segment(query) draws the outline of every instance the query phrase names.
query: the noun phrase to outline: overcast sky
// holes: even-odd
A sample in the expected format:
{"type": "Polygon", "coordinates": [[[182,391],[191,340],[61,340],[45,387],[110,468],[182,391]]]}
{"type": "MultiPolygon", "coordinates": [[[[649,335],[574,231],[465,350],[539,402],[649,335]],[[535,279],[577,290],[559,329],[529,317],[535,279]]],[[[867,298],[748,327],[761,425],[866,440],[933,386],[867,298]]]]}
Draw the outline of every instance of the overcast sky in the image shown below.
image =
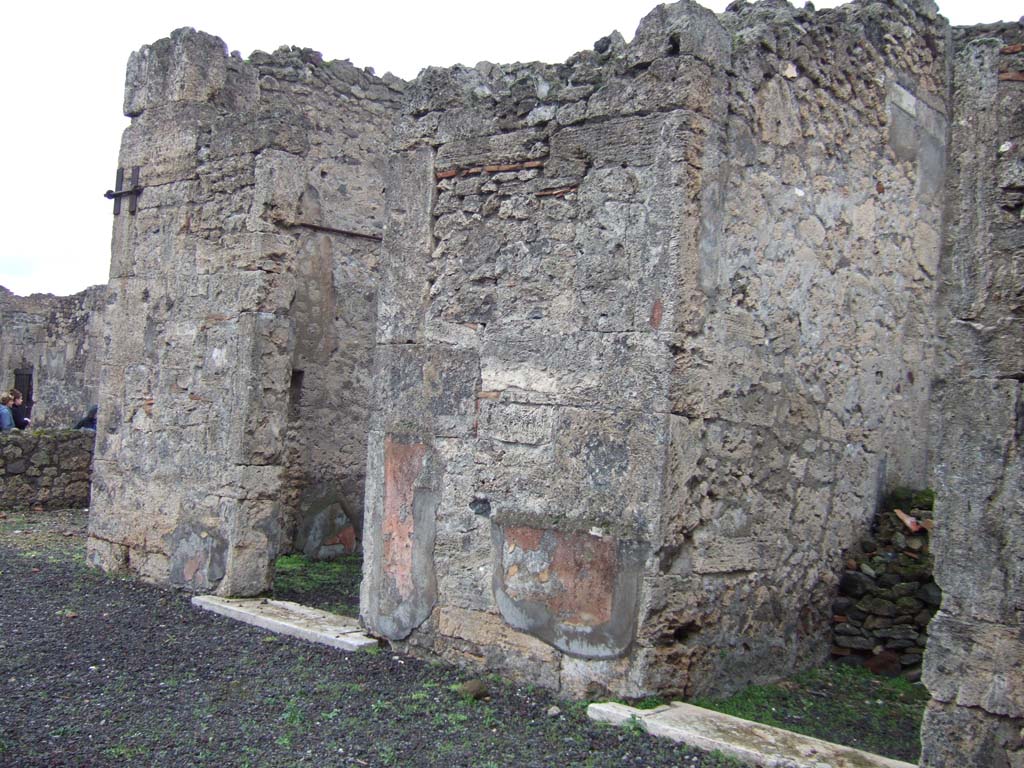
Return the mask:
{"type": "MultiPolygon", "coordinates": [[[[158,2],[103,1],[90,3],[21,2],[5,6],[3,42],[5,55],[4,97],[2,210],[5,215],[5,235],[0,241],[0,284],[20,295],[44,291],[64,296],[107,281],[112,218],[111,205],[101,194],[113,186],[121,133],[128,121],[122,115],[125,64],[130,52],[188,25],[216,35],[245,56],[257,49],[271,51],[284,44],[317,49],[328,59],[350,59],[354,64],[412,79],[423,66],[459,63],[533,61],[560,62],[617,28],[629,41],[640,19],[657,4],[654,0],[416,0],[361,2],[181,0],[158,2]]],[[[955,25],[1019,19],[1021,0],[939,0],[940,9],[955,25]]],[[[705,5],[721,12],[728,0],[704,0],[705,5]]],[[[815,3],[819,8],[840,4],[826,0],[815,3]]]]}

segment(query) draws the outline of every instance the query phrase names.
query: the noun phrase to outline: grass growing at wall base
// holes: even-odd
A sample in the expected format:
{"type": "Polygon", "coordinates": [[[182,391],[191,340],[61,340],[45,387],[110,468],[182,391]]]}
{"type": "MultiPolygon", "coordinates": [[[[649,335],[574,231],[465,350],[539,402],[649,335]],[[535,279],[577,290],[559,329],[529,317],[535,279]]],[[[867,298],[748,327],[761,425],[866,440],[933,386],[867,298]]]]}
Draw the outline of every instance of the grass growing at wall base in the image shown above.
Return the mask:
{"type": "Polygon", "coordinates": [[[359,592],[362,575],[362,557],[358,554],[344,555],[332,560],[313,560],[301,554],[290,554],[278,558],[275,564],[275,573],[273,595],[276,599],[288,600],[347,616],[358,617],[359,607],[359,592]]]}
{"type": "Polygon", "coordinates": [[[865,669],[833,664],[826,665],[771,685],[753,685],[725,699],[698,698],[691,701],[695,705],[894,758],[916,763],[920,752],[919,732],[924,709],[930,695],[922,685],[909,683],[902,678],[886,678],[875,676],[865,669]]]}

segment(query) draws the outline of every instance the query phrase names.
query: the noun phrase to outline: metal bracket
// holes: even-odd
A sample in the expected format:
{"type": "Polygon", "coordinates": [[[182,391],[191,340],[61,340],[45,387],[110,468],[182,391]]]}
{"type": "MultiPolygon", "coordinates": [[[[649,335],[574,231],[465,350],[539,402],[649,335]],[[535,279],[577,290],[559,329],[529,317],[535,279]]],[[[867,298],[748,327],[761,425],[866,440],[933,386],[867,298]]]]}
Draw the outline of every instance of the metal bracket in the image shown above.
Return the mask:
{"type": "Polygon", "coordinates": [[[140,167],[135,165],[131,170],[130,188],[123,188],[124,176],[124,168],[118,168],[116,176],[115,189],[106,191],[103,197],[114,200],[114,208],[113,212],[115,216],[120,214],[122,197],[128,197],[129,213],[133,215],[137,212],[138,197],[144,189],[139,183],[140,167]]]}

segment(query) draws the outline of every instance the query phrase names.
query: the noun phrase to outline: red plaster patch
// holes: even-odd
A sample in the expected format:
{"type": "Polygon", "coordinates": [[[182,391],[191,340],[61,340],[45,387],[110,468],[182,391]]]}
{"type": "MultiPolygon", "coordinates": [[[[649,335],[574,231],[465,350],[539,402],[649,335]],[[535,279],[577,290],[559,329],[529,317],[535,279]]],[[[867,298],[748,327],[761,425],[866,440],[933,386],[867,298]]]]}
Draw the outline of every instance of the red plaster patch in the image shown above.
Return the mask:
{"type": "Polygon", "coordinates": [[[351,525],[347,525],[336,534],[328,540],[323,543],[328,546],[342,545],[346,553],[355,552],[355,533],[354,529],[351,525]]]}
{"type": "Polygon", "coordinates": [[[201,565],[201,560],[199,556],[192,557],[183,565],[183,577],[186,582],[192,582],[201,565]]]}
{"type": "Polygon", "coordinates": [[[502,554],[506,577],[505,591],[511,598],[544,604],[559,622],[570,625],[597,626],[611,620],[618,559],[615,541],[582,533],[564,532],[524,527],[513,527],[504,530],[506,546],[502,554]]]}
{"type": "Polygon", "coordinates": [[[387,436],[385,440],[384,471],[385,477],[383,523],[383,565],[385,574],[391,579],[402,599],[409,599],[414,594],[412,552],[412,542],[414,523],[412,506],[415,482],[420,473],[427,447],[422,444],[409,444],[398,442],[387,436]]]}
{"type": "Polygon", "coordinates": [[[656,330],[660,328],[663,315],[663,305],[660,298],[656,299],[652,307],[649,322],[651,327],[656,330]]]}

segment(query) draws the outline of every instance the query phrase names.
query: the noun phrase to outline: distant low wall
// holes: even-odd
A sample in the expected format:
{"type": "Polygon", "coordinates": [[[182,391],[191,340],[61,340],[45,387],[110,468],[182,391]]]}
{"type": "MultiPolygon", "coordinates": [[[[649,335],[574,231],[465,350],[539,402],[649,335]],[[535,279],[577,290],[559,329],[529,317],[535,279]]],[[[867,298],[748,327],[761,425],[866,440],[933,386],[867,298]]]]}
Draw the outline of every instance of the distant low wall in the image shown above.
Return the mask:
{"type": "Polygon", "coordinates": [[[44,508],[49,509],[85,508],[89,506],[92,458],[95,433],[87,430],[72,430],[50,431],[36,430],[22,432],[16,431],[0,435],[0,509],[44,508]]]}

